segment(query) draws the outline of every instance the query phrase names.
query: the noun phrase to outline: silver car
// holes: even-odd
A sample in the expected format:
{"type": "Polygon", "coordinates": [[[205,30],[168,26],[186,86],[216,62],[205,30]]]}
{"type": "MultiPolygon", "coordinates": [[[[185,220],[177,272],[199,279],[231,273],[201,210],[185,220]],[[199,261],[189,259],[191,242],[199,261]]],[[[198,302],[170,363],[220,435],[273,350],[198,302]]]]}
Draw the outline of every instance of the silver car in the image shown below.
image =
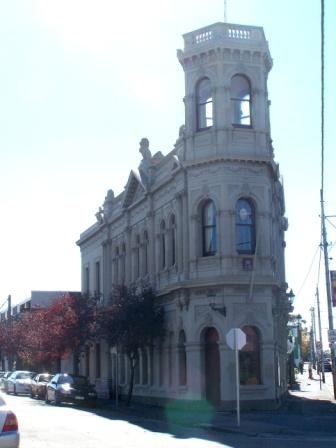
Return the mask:
{"type": "Polygon", "coordinates": [[[26,371],[21,371],[17,370],[12,373],[7,379],[6,390],[7,393],[22,394],[30,394],[30,386],[32,378],[35,374],[34,372],[26,371]]]}
{"type": "Polygon", "coordinates": [[[8,408],[4,399],[2,395],[0,395],[0,448],[19,448],[20,442],[20,436],[18,428],[18,423],[16,415],[8,408]]]}

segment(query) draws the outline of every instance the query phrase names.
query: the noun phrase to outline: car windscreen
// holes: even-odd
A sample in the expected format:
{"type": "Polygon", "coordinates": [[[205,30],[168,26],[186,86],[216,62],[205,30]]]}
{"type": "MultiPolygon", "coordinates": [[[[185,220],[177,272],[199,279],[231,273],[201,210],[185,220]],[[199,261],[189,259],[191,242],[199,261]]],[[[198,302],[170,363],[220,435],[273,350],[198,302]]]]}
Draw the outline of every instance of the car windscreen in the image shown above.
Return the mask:
{"type": "Polygon", "coordinates": [[[83,377],[79,377],[67,375],[67,376],[60,377],[59,382],[59,383],[63,384],[65,383],[72,384],[80,386],[88,385],[88,381],[87,378],[83,377]]]}
{"type": "Polygon", "coordinates": [[[16,379],[24,379],[31,378],[31,373],[27,372],[27,373],[22,372],[24,373],[20,373],[16,375],[16,379]]]}

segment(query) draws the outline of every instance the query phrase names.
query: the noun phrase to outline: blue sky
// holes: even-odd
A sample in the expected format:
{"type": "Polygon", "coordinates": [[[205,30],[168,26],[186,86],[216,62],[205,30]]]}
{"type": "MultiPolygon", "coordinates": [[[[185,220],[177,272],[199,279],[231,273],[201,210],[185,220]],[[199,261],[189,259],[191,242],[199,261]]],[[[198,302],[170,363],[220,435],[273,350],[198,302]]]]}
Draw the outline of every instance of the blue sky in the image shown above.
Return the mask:
{"type": "MultiPolygon", "coordinates": [[[[176,49],[183,47],[182,34],[218,21],[224,21],[224,0],[115,1],[109,0],[0,0],[0,201],[2,213],[0,228],[0,305],[10,293],[15,304],[30,296],[30,290],[80,290],[80,253],[75,243],[82,231],[95,222],[95,214],[110,187],[117,195],[126,184],[130,169],[136,169],[139,163],[138,143],[142,137],[148,137],[152,150],[167,153],[172,149],[184,118],[184,75],[176,57],[176,49]]],[[[287,282],[296,295],[295,308],[307,317],[313,304],[318,275],[320,232],[320,30],[320,0],[228,0],[228,22],[263,26],[274,62],[269,81],[272,135],[276,158],[284,179],[289,228],[286,238],[287,282]]],[[[336,216],[335,191],[335,115],[335,43],[336,3],[332,0],[326,0],[326,90],[325,205],[327,214],[336,216]]],[[[336,218],[331,218],[327,226],[329,241],[336,241],[336,218]]],[[[326,319],[324,275],[323,269],[320,276],[322,315],[326,319]]],[[[335,248],[330,247],[330,257],[335,256],[335,248]]],[[[331,260],[331,269],[336,269],[336,262],[331,260]]]]}

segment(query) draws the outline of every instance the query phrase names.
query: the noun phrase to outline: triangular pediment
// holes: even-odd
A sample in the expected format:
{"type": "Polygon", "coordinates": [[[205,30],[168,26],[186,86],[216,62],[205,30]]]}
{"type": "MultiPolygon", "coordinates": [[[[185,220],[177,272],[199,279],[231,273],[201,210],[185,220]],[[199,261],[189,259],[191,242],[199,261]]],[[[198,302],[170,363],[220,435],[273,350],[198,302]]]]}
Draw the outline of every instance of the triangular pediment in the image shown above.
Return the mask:
{"type": "Polygon", "coordinates": [[[129,207],[130,205],[134,203],[139,199],[144,196],[145,192],[145,191],[137,174],[133,171],[131,171],[125,188],[123,201],[122,202],[122,207],[125,208],[129,207]]]}

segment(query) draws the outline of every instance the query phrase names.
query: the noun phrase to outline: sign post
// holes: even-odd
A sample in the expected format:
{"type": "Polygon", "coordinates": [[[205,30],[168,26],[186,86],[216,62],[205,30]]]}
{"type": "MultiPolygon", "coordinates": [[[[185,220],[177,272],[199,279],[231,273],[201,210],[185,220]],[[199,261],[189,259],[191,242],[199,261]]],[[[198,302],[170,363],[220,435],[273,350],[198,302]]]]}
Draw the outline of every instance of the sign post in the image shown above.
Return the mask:
{"type": "Polygon", "coordinates": [[[231,349],[235,350],[236,377],[236,395],[237,417],[237,426],[240,426],[240,388],[239,365],[239,350],[243,348],[246,343],[246,334],[239,328],[233,328],[226,334],[226,340],[227,344],[231,349]]]}

